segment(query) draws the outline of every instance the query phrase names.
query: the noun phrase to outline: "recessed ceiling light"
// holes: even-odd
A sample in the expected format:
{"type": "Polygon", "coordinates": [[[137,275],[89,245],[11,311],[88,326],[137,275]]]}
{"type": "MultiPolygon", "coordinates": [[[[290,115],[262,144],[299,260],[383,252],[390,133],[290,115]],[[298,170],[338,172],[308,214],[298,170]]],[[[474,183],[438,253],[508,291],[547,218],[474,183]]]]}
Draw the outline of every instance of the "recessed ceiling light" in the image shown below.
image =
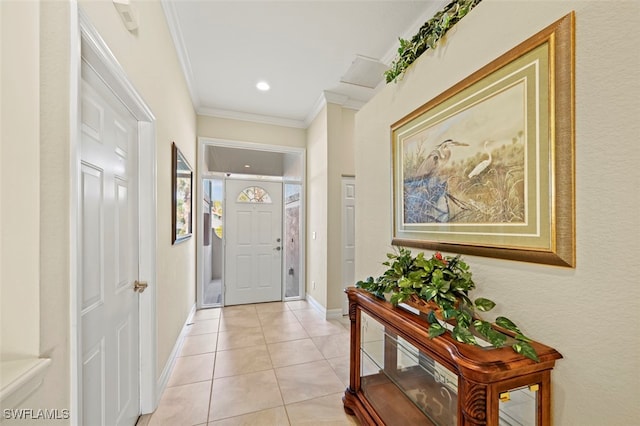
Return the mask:
{"type": "Polygon", "coordinates": [[[259,81],[256,85],[257,89],[261,91],[267,91],[270,89],[270,85],[265,81],[259,81]]]}
{"type": "Polygon", "coordinates": [[[252,167],[248,164],[245,164],[244,166],[245,168],[249,168],[252,167]]]}

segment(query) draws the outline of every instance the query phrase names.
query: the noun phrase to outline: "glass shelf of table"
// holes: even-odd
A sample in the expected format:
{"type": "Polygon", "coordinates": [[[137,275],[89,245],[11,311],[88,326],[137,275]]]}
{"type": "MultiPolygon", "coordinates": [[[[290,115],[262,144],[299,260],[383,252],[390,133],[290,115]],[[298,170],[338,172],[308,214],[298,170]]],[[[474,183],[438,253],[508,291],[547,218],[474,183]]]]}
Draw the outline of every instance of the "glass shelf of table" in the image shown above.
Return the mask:
{"type": "MultiPolygon", "coordinates": [[[[365,313],[362,313],[361,326],[360,359],[360,376],[361,388],[367,399],[386,424],[396,424],[400,417],[405,424],[419,424],[453,426],[458,424],[458,376],[453,372],[424,353],[400,336],[390,332],[380,323],[365,313]]],[[[532,426],[537,424],[537,387],[535,384],[500,393],[499,418],[499,426],[532,426]]]]}
{"type": "Polygon", "coordinates": [[[363,313],[361,351],[361,386],[366,397],[387,424],[393,424],[399,417],[406,421],[411,420],[411,424],[455,425],[457,413],[457,376],[441,365],[418,350],[417,348],[401,337],[387,333],[382,325],[363,313]]]}

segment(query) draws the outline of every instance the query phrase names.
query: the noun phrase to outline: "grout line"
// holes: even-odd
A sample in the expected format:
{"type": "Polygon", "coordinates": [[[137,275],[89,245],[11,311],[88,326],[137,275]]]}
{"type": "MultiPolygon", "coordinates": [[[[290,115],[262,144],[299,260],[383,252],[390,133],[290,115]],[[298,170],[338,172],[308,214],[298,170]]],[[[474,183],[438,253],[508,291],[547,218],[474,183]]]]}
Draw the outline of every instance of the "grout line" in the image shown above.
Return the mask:
{"type": "MultiPolygon", "coordinates": [[[[220,331],[221,315],[218,318],[218,325],[216,333],[216,342],[214,352],[214,356],[213,367],[211,375],[211,382],[209,399],[209,403],[207,407],[207,420],[206,424],[209,424],[211,412],[213,396],[213,389],[215,373],[216,364],[218,357],[218,343],[220,331]]],[[[219,313],[222,315],[222,312],[219,313]]]]}
{"type": "MultiPolygon", "coordinates": [[[[273,374],[274,375],[282,403],[282,406],[286,416],[288,424],[291,425],[291,421],[283,395],[280,384],[280,379],[279,381],[278,376],[276,373],[276,368],[274,365],[270,350],[269,349],[269,344],[267,344],[266,339],[264,335],[264,330],[263,325],[261,320],[259,319],[261,326],[263,336],[267,350],[268,355],[271,363],[273,374]]],[[[289,310],[286,312],[293,312],[289,309],[289,305],[284,306],[289,310]]],[[[297,322],[297,316],[296,319],[297,322]]]]}

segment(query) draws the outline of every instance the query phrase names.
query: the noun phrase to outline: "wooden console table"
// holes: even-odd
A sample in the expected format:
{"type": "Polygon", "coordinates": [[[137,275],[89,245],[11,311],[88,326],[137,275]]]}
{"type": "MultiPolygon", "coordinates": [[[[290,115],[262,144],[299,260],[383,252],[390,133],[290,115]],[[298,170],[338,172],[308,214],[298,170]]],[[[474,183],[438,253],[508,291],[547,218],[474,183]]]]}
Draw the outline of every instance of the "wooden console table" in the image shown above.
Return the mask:
{"type": "Polygon", "coordinates": [[[386,302],[363,290],[351,287],[346,290],[349,300],[349,315],[351,323],[350,368],[350,385],[345,392],[343,401],[346,412],[357,416],[363,425],[530,425],[546,426],[551,424],[551,389],[550,376],[556,360],[563,357],[555,349],[532,341],[541,362],[536,362],[517,354],[509,346],[500,348],[473,346],[456,342],[448,333],[433,339],[429,338],[426,318],[386,302]]]}

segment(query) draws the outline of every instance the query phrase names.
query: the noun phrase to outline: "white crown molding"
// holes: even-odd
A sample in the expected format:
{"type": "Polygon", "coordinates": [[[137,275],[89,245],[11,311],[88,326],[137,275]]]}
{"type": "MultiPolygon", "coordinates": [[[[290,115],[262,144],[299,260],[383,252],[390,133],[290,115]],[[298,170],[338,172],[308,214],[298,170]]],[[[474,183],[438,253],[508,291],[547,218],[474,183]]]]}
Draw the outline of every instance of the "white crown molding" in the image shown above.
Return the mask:
{"type": "Polygon", "coordinates": [[[350,97],[349,96],[328,91],[324,91],[321,96],[324,98],[326,103],[331,103],[339,105],[344,108],[358,110],[362,108],[366,103],[366,101],[357,100],[350,97]]]}
{"type": "Polygon", "coordinates": [[[350,98],[349,96],[328,91],[323,91],[320,95],[304,121],[306,127],[308,127],[318,114],[325,107],[327,103],[337,104],[344,108],[355,110],[360,110],[367,102],[350,98]]]}
{"type": "Polygon", "coordinates": [[[349,99],[349,100],[341,106],[344,108],[358,111],[368,102],[353,99],[349,99]]]}
{"type": "Polygon", "coordinates": [[[257,114],[245,113],[236,111],[210,108],[197,108],[197,113],[200,115],[227,119],[231,119],[245,121],[288,127],[305,129],[309,126],[304,121],[291,119],[282,118],[257,114]]]}
{"type": "MultiPolygon", "coordinates": [[[[417,18],[411,26],[409,26],[399,38],[406,39],[411,39],[418,31],[423,24],[433,17],[436,13],[444,8],[451,0],[436,0],[431,2],[427,2],[427,7],[423,13],[417,18]]],[[[389,49],[385,55],[379,61],[387,65],[391,65],[391,64],[397,55],[398,47],[398,42],[396,39],[393,44],[389,49]]]]}
{"type": "Polygon", "coordinates": [[[188,88],[194,109],[197,109],[200,104],[200,99],[196,90],[192,68],[191,64],[184,40],[176,11],[174,2],[170,0],[161,0],[161,4],[163,8],[169,29],[174,45],[188,88]]]}
{"type": "Polygon", "coordinates": [[[197,115],[259,123],[287,127],[307,129],[313,120],[327,103],[331,103],[336,104],[348,109],[357,110],[361,109],[367,102],[352,99],[347,96],[327,91],[324,91],[319,97],[305,120],[299,120],[240,112],[236,111],[212,108],[197,108],[197,115]]]}
{"type": "Polygon", "coordinates": [[[326,104],[326,99],[323,92],[320,95],[307,115],[304,121],[306,127],[308,128],[316,117],[324,107],[326,104]]]}
{"type": "Polygon", "coordinates": [[[320,96],[324,98],[326,104],[327,103],[331,103],[343,106],[342,105],[346,104],[349,100],[349,97],[345,95],[336,93],[334,92],[327,91],[323,91],[322,95],[320,96]]]}

